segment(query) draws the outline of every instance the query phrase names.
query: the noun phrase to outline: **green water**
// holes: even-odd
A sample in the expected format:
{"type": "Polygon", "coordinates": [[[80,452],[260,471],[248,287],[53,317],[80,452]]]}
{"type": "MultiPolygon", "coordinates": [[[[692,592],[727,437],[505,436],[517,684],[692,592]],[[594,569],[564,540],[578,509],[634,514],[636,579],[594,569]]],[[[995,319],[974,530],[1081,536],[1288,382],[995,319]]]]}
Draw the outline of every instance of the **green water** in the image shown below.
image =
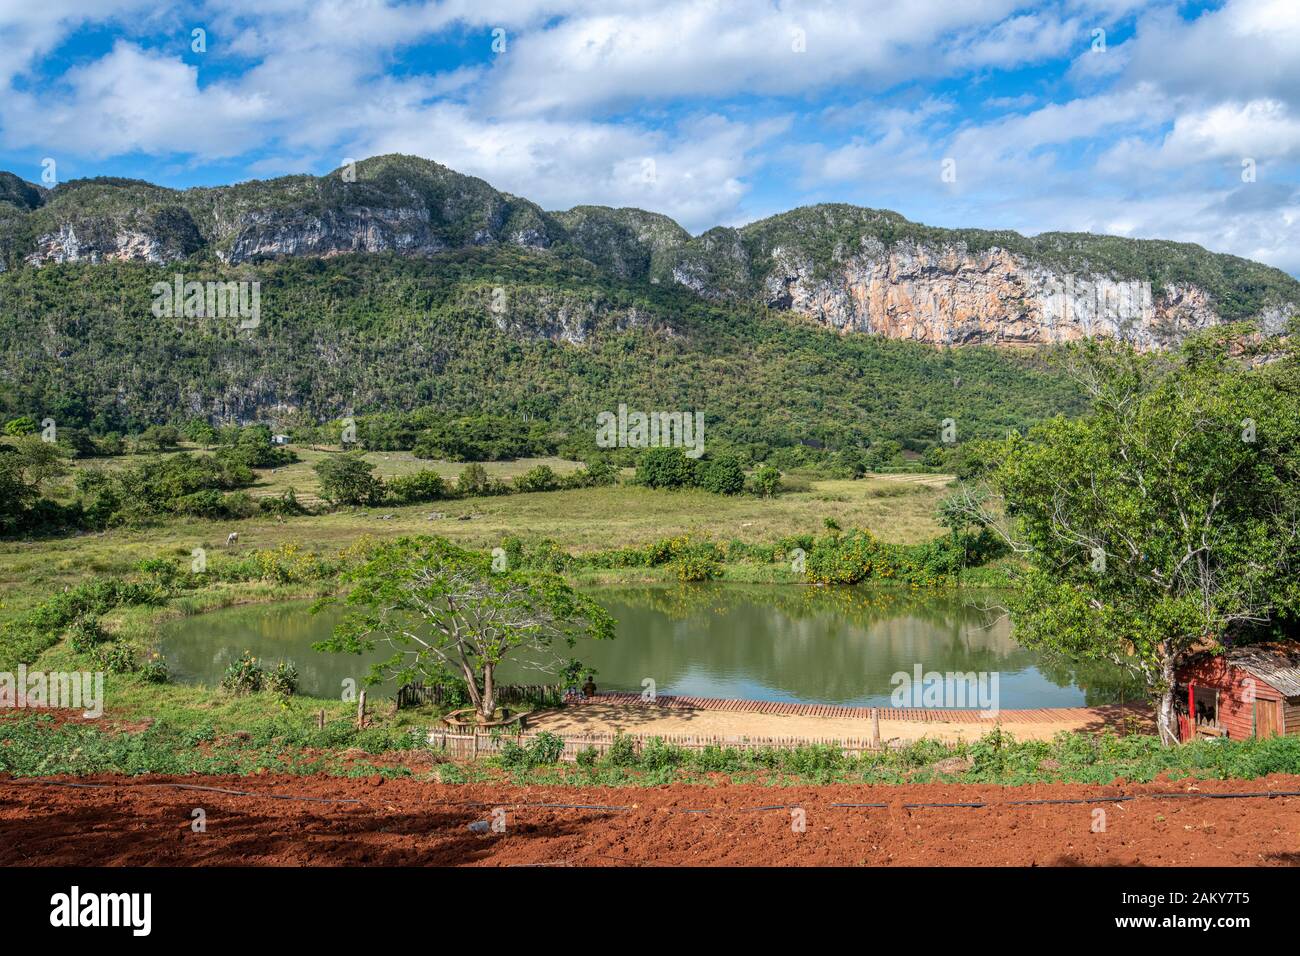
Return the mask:
{"type": "MultiPolygon", "coordinates": [[[[867,706],[889,706],[893,674],[915,670],[997,673],[1002,709],[1084,705],[1119,699],[1117,675],[1101,667],[1085,672],[1017,646],[993,594],[917,595],[894,591],[715,584],[599,588],[590,591],[619,623],[615,641],[582,643],[571,653],[596,670],[599,690],[641,691],[646,678],[654,681],[657,693],[867,706]]],[[[312,615],[304,602],[234,608],[168,622],[161,631],[161,650],[175,681],[216,686],[229,663],[248,650],[269,666],[282,659],[294,662],[300,674],[300,694],[336,698],[349,678],[359,686],[371,663],[393,653],[383,646],[368,656],[317,653],[310,645],[328,636],[341,614],[335,609],[312,615]]],[[[505,663],[498,681],[510,683],[552,683],[554,674],[505,663]]]]}

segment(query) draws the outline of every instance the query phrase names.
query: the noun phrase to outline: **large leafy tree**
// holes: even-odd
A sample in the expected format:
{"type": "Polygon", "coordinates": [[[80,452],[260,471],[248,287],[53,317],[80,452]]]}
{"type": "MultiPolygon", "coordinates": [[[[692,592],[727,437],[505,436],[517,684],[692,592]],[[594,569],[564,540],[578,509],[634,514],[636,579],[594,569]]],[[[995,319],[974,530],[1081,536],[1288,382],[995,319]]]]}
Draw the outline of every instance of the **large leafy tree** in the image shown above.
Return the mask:
{"type": "Polygon", "coordinates": [[[964,489],[968,508],[982,521],[996,523],[1029,566],[1010,605],[1018,641],[1063,652],[1080,661],[1113,661],[1140,675],[1156,699],[1159,730],[1164,743],[1177,741],[1173,686],[1178,665],[1192,651],[1258,638],[1300,607],[1300,382],[1294,350],[1264,358],[1251,353],[1258,345],[1239,328],[1225,327],[1192,339],[1175,357],[1142,356],[1121,345],[1093,343],[1075,352],[1071,370],[1093,398],[1093,411],[1076,420],[1056,419],[1007,440],[985,482],[964,489]]]}
{"type": "Polygon", "coordinates": [[[553,574],[523,572],[495,566],[491,557],[455,546],[443,537],[404,538],[374,548],[360,565],[348,573],[345,604],[350,610],[329,640],[314,645],[320,650],[360,653],[384,644],[393,648],[394,654],[373,666],[369,680],[430,681],[461,678],[477,712],[487,719],[494,713],[497,698],[496,669],[506,658],[550,673],[574,667],[560,653],[562,648],[573,648],[580,638],[607,639],[614,637],[614,620],[595,602],[553,574]]]}
{"type": "Polygon", "coordinates": [[[335,505],[366,505],[378,503],[383,497],[383,481],[373,474],[375,466],[357,452],[326,456],[312,467],[319,477],[321,497],[335,505]]]}

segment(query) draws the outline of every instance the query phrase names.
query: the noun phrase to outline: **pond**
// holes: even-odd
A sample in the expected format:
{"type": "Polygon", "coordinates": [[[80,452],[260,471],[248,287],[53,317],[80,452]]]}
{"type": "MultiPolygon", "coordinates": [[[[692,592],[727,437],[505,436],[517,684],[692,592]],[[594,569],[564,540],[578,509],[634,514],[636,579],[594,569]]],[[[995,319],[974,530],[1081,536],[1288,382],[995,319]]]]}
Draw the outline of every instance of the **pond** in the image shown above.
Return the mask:
{"type": "MultiPolygon", "coordinates": [[[[571,654],[596,671],[599,690],[640,692],[648,677],[660,694],[865,706],[889,706],[894,673],[916,671],[997,673],[1002,709],[1075,706],[1119,700],[1121,678],[1107,667],[1084,668],[1019,647],[992,593],[919,594],[881,589],[707,584],[594,588],[589,591],[619,622],[615,641],[581,642],[571,654]]],[[[314,651],[310,645],[327,637],[341,616],[336,608],[312,615],[306,602],[238,607],[166,622],[160,632],[160,649],[175,681],[217,686],[227,666],[247,650],[269,667],[279,660],[293,661],[299,671],[301,695],[337,698],[347,678],[360,685],[371,663],[393,653],[385,644],[363,657],[314,651]]],[[[498,673],[501,683],[554,683],[554,675],[505,663],[498,673]]],[[[391,696],[392,686],[377,691],[391,696]]]]}

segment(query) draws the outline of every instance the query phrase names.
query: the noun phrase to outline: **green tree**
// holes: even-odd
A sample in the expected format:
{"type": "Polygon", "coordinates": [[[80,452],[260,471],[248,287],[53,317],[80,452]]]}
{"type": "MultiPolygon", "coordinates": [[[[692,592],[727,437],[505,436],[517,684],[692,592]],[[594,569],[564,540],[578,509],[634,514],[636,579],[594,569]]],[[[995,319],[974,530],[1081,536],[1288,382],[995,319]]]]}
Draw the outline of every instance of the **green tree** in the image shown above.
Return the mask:
{"type": "Polygon", "coordinates": [[[22,416],[9,420],[4,427],[4,434],[11,436],[24,436],[34,434],[38,431],[39,426],[35,420],[29,416],[22,416]]]}
{"type": "Polygon", "coordinates": [[[10,445],[0,445],[0,533],[11,534],[21,529],[26,518],[28,509],[34,504],[38,496],[35,491],[28,483],[23,473],[18,454],[10,445]]]}
{"type": "Polygon", "coordinates": [[[687,457],[683,449],[679,447],[659,447],[647,449],[641,454],[636,467],[636,478],[637,482],[651,488],[664,488],[673,489],[693,486],[695,482],[696,462],[687,457]]]}
{"type": "Polygon", "coordinates": [[[357,452],[329,455],[313,466],[319,479],[321,497],[332,504],[359,505],[375,504],[382,500],[384,489],[382,480],[373,473],[375,466],[357,452]]]}
{"type": "Polygon", "coordinates": [[[605,457],[589,457],[585,464],[585,480],[588,484],[597,486],[617,484],[618,479],[618,467],[605,457]]]}
{"type": "Polygon", "coordinates": [[[179,429],[171,425],[151,425],[140,434],[137,439],[137,448],[142,451],[157,451],[175,448],[180,442],[182,436],[179,429]]]}
{"type": "Polygon", "coordinates": [[[67,427],[58,429],[57,436],[57,443],[66,455],[71,458],[85,458],[94,457],[99,454],[100,450],[99,446],[87,430],[79,427],[67,427]]]}
{"type": "Polygon", "coordinates": [[[560,487],[561,483],[559,476],[547,465],[538,465],[516,477],[513,481],[515,490],[521,492],[538,492],[551,491],[560,487]]]}
{"type": "Polygon", "coordinates": [[[772,465],[764,463],[757,468],[752,477],[755,490],[764,497],[773,497],[779,492],[782,476],[780,471],[772,465]]]}
{"type": "Polygon", "coordinates": [[[126,451],[126,444],[123,438],[119,433],[111,431],[95,439],[96,455],[103,457],[112,457],[124,455],[126,451]]]}
{"type": "Polygon", "coordinates": [[[1158,702],[1158,725],[1165,744],[1177,742],[1174,690],[1177,668],[1192,651],[1255,639],[1300,607],[1300,381],[1295,351],[1256,368],[1246,361],[1252,346],[1240,329],[1222,328],[1191,340],[1175,358],[1142,356],[1121,345],[1094,343],[1075,352],[1072,371],[1094,399],[1092,412],[1077,420],[1056,419],[1005,441],[1001,464],[990,476],[991,499],[980,502],[978,490],[966,488],[971,515],[992,523],[1004,514],[1003,534],[1028,563],[1020,589],[1008,600],[1019,642],[1062,652],[1081,662],[1109,660],[1139,674],[1158,702]]]}
{"type": "Polygon", "coordinates": [[[610,639],[615,635],[615,622],[601,606],[554,574],[494,570],[491,557],[457,547],[444,538],[405,538],[375,548],[361,565],[346,574],[348,614],[327,641],[314,645],[319,650],[349,653],[369,652],[381,643],[393,648],[393,655],[373,666],[368,681],[439,682],[454,676],[462,680],[477,712],[485,719],[493,717],[497,700],[496,670],[507,657],[526,658],[529,663],[557,674],[566,662],[556,651],[573,648],[579,638],[610,639]]]}
{"type": "Polygon", "coordinates": [[[200,419],[194,419],[187,423],[184,429],[185,437],[190,441],[206,449],[216,443],[218,438],[217,430],[207,422],[200,419]]]}
{"type": "Polygon", "coordinates": [[[698,487],[717,494],[736,495],[744,490],[745,474],[738,458],[734,455],[724,454],[699,463],[696,470],[698,487]]]}
{"type": "Polygon", "coordinates": [[[11,443],[12,452],[21,479],[37,497],[44,493],[50,483],[68,473],[68,468],[63,449],[53,442],[47,442],[40,438],[30,435],[22,437],[11,443]]]}
{"type": "Polygon", "coordinates": [[[457,494],[463,496],[473,496],[487,494],[491,489],[491,480],[487,474],[486,470],[481,464],[471,463],[464,468],[458,477],[456,488],[457,494]]]}

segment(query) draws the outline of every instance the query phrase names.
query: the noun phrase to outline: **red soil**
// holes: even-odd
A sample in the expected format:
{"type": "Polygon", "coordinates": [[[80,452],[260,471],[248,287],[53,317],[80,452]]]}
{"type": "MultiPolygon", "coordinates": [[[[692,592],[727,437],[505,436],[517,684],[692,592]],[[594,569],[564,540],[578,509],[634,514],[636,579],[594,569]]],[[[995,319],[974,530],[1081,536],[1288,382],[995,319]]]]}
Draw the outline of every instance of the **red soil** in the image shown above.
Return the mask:
{"type": "Polygon", "coordinates": [[[267,775],[251,777],[126,777],[0,779],[0,864],[7,865],[743,865],[1293,865],[1300,862],[1300,796],[1219,799],[1161,794],[1300,792],[1300,776],[1277,775],[1254,781],[1185,781],[1100,787],[1061,784],[1014,787],[971,785],[833,786],[683,785],[649,788],[514,787],[494,784],[451,786],[416,781],[267,775]],[[1130,801],[1016,806],[1007,801],[1134,796],[1130,801]],[[490,820],[497,805],[506,808],[506,832],[472,833],[469,823],[490,820]],[[904,804],[987,802],[986,807],[908,808],[904,804]],[[806,832],[794,833],[790,804],[805,810],[806,832]],[[206,833],[190,829],[195,807],[206,811],[206,833]],[[623,810],[543,807],[539,804],[627,807],[623,810]],[[174,786],[217,787],[250,793],[246,796],[174,786]],[[1105,832],[1092,832],[1097,809],[1105,812],[1105,832]],[[882,803],[881,808],[842,808],[835,803],[882,803]]]}

